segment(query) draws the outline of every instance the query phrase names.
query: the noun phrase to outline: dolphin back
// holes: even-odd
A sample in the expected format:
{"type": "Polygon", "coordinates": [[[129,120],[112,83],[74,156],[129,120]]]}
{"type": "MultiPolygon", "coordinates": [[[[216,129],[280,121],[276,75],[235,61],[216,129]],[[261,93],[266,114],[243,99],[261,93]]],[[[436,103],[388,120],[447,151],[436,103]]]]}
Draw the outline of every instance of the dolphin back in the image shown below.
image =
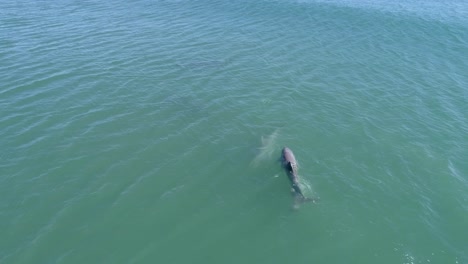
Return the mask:
{"type": "Polygon", "coordinates": [[[285,146],[282,151],[282,156],[281,154],[282,162],[283,166],[286,171],[291,182],[292,192],[293,190],[295,200],[294,205],[295,208],[298,208],[300,204],[307,202],[311,202],[316,203],[317,199],[313,198],[305,197],[299,185],[299,181],[297,171],[297,162],[292,150],[285,146]]]}
{"type": "Polygon", "coordinates": [[[282,157],[283,161],[286,165],[288,163],[293,163],[293,164],[297,163],[296,160],[296,159],[292,151],[292,150],[287,147],[284,147],[282,151],[282,157]]]}

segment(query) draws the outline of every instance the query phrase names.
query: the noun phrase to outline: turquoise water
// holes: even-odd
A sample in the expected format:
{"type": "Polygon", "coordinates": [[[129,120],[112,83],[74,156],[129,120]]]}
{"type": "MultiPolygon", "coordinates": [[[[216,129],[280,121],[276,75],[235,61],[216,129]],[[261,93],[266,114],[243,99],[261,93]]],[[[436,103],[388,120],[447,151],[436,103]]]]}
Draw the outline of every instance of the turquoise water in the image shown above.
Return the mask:
{"type": "Polygon", "coordinates": [[[468,4],[464,1],[369,1],[365,0],[251,1],[140,1],[2,1],[0,7],[0,263],[468,263],[468,4]],[[303,204],[299,210],[293,210],[289,182],[278,162],[282,146],[290,146],[300,163],[301,185],[307,196],[320,197],[318,204],[303,204]]]}

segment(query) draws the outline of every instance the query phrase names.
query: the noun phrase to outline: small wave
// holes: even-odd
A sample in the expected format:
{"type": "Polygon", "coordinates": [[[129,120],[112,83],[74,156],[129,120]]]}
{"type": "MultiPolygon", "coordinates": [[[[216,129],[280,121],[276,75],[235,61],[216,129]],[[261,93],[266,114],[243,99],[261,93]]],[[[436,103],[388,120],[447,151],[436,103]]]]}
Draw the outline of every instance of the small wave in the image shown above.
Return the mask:
{"type": "Polygon", "coordinates": [[[174,187],[167,191],[162,194],[161,193],[160,199],[166,199],[183,189],[186,186],[184,185],[181,185],[174,187]]]}
{"type": "Polygon", "coordinates": [[[429,1],[419,0],[413,1],[389,0],[361,0],[357,1],[351,0],[296,0],[297,3],[309,4],[316,3],[332,5],[340,7],[356,8],[363,10],[373,10],[391,14],[416,16],[425,19],[431,19],[444,22],[445,21],[466,22],[468,17],[468,6],[462,1],[453,0],[451,1],[439,1],[435,0],[429,1]]]}

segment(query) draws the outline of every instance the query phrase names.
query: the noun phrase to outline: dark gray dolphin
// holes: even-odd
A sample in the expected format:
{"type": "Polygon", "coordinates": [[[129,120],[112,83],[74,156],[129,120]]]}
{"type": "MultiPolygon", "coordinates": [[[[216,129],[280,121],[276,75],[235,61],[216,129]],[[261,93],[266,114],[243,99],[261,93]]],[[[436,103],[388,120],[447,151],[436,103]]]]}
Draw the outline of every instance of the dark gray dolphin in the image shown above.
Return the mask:
{"type": "Polygon", "coordinates": [[[295,157],[291,149],[284,147],[282,151],[281,160],[283,168],[285,169],[292,186],[292,191],[296,202],[302,202],[311,201],[315,203],[315,199],[305,197],[301,189],[299,184],[298,169],[298,165],[295,157]]]}

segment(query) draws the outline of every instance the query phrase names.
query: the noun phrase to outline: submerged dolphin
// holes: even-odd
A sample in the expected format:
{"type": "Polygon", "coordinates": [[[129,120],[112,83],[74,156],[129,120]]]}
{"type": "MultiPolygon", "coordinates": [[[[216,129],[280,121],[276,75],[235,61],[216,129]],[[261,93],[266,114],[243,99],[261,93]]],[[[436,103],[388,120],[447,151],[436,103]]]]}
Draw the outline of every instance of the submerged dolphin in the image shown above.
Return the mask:
{"type": "Polygon", "coordinates": [[[283,168],[285,169],[289,179],[290,179],[292,187],[292,191],[294,195],[296,204],[298,203],[296,202],[302,202],[311,201],[315,203],[315,199],[305,197],[299,185],[298,171],[298,167],[296,159],[292,151],[292,150],[287,147],[283,147],[281,159],[283,168]]]}

